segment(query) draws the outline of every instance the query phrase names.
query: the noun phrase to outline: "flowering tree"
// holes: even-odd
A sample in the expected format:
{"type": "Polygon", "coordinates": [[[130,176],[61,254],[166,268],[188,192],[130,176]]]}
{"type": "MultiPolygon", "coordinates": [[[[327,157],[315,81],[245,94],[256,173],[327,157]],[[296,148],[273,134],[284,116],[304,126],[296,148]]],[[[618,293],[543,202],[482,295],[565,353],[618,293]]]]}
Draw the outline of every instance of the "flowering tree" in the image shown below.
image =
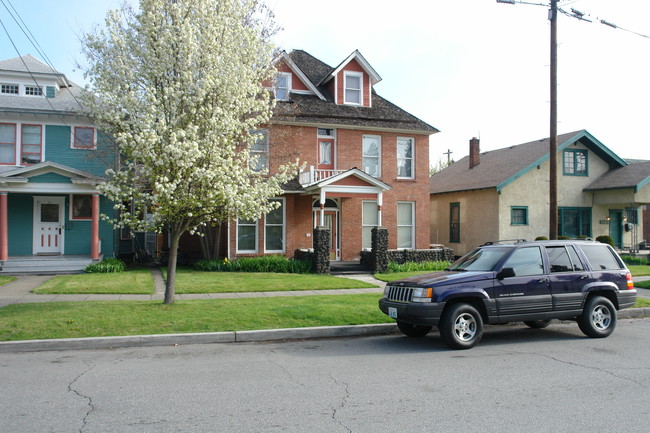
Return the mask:
{"type": "Polygon", "coordinates": [[[127,226],[134,230],[169,230],[169,262],[164,303],[173,303],[177,252],[180,236],[187,231],[194,233],[202,226],[235,218],[255,219],[273,209],[276,203],[267,199],[281,194],[280,186],[296,173],[296,164],[284,166],[273,176],[255,169],[256,163],[251,160],[250,147],[256,138],[255,127],[269,122],[272,111],[272,99],[262,83],[271,81],[274,73],[271,65],[273,49],[269,39],[274,30],[270,12],[255,0],[140,0],[139,11],[125,5],[122,10],[108,12],[105,28],[99,28],[84,37],[84,49],[88,62],[84,69],[91,84],[84,97],[85,105],[98,126],[113,137],[122,159],[115,170],[106,171],[107,180],[99,189],[114,202],[120,218],[111,220],[116,228],[127,226]]]}

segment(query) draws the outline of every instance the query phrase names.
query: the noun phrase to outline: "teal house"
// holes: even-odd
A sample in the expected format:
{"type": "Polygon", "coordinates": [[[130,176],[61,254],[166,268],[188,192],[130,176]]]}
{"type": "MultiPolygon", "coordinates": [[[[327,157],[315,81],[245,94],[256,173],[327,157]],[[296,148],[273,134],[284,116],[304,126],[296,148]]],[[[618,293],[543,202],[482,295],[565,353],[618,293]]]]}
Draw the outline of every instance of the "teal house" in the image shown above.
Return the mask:
{"type": "Polygon", "coordinates": [[[0,61],[0,261],[6,270],[13,261],[38,257],[53,259],[74,257],[90,262],[115,255],[119,236],[112,226],[101,219],[100,214],[110,215],[114,212],[111,202],[96,190],[105,170],[115,165],[116,157],[108,140],[97,131],[88,118],[81,114],[81,107],[77,98],[80,88],[60,73],[30,55],[0,61]]]}

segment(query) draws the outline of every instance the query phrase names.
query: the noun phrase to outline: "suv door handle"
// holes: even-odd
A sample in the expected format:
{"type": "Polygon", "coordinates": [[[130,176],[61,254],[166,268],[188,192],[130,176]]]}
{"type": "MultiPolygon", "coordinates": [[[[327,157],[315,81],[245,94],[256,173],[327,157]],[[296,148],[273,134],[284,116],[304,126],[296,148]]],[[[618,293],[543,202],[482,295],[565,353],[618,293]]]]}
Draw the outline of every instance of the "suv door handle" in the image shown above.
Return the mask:
{"type": "Polygon", "coordinates": [[[582,280],[589,278],[585,275],[581,275],[579,279],[582,280]]]}

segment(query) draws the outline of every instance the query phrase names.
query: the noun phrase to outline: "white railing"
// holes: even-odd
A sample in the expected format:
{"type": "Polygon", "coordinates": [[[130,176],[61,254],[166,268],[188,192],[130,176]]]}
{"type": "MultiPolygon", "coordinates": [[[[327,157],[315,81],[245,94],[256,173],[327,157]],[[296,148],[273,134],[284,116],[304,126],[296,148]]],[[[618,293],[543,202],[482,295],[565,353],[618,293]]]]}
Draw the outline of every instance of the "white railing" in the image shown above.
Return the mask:
{"type": "Polygon", "coordinates": [[[345,172],[347,170],[321,169],[315,169],[314,166],[310,166],[308,170],[302,171],[299,175],[299,181],[301,185],[308,185],[330,178],[345,172]]]}

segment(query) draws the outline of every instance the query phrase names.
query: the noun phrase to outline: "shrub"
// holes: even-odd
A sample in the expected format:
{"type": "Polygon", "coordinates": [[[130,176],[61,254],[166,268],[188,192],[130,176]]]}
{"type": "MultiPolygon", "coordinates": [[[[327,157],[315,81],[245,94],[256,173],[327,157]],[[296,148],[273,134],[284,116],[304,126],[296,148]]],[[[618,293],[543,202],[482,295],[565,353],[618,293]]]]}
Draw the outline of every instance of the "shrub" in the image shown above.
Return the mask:
{"type": "Polygon", "coordinates": [[[614,242],[612,237],[608,235],[600,235],[602,236],[598,236],[596,239],[597,242],[609,244],[610,246],[614,247],[614,242]]]}
{"type": "Polygon", "coordinates": [[[544,236],[539,236],[535,238],[535,241],[544,241],[549,240],[548,237],[544,236]]]}
{"type": "Polygon", "coordinates": [[[89,273],[113,273],[122,272],[126,271],[126,267],[125,263],[121,260],[116,258],[105,258],[100,262],[88,265],[83,270],[84,272],[89,273]]]}
{"type": "Polygon", "coordinates": [[[230,261],[228,259],[220,260],[202,260],[195,263],[194,268],[201,271],[214,272],[263,272],[286,273],[295,273],[302,274],[311,273],[312,264],[308,261],[289,259],[280,255],[266,255],[268,256],[250,257],[245,257],[230,261]]]}
{"type": "Polygon", "coordinates": [[[438,271],[446,269],[450,266],[450,262],[444,261],[427,261],[423,262],[408,262],[401,264],[394,262],[390,262],[388,265],[388,272],[401,272],[424,271],[438,271]]]}
{"type": "Polygon", "coordinates": [[[649,265],[648,259],[644,257],[625,255],[621,255],[621,259],[623,260],[625,264],[630,265],[649,265]]]}

